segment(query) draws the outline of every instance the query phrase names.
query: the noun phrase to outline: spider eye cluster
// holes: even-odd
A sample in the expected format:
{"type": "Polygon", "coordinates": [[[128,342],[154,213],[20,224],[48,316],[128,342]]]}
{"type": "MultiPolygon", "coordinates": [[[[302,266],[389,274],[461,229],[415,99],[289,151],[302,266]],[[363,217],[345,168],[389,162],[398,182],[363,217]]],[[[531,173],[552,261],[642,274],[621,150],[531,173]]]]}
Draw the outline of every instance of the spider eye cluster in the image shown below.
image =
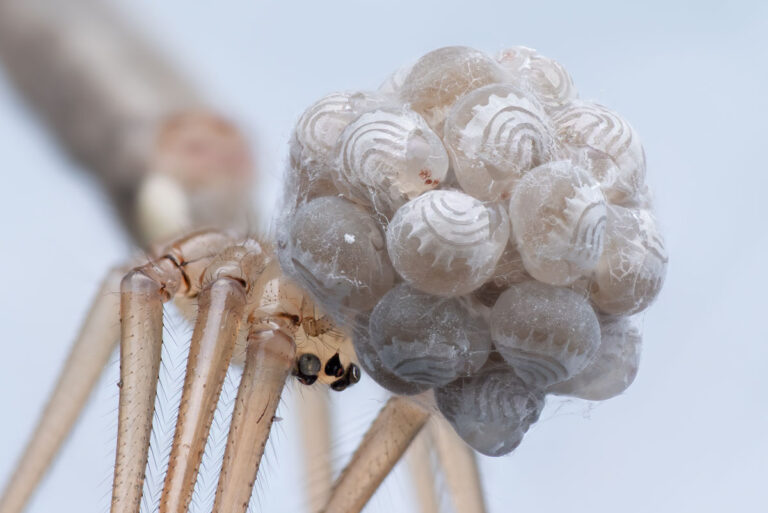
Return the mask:
{"type": "Polygon", "coordinates": [[[662,289],[668,258],[654,217],[645,178],[645,154],[635,130],[613,110],[579,98],[570,75],[559,63],[525,47],[514,47],[493,58],[466,46],[437,49],[393,74],[376,92],[339,92],[323,97],[303,113],[294,130],[277,247],[283,269],[305,287],[339,324],[349,326],[361,366],[378,383],[396,394],[411,395],[433,388],[439,409],[468,444],[483,454],[500,455],[512,451],[539,416],[548,392],[600,401],[624,392],[636,376],[641,336],[631,316],[648,307],[662,289]]]}

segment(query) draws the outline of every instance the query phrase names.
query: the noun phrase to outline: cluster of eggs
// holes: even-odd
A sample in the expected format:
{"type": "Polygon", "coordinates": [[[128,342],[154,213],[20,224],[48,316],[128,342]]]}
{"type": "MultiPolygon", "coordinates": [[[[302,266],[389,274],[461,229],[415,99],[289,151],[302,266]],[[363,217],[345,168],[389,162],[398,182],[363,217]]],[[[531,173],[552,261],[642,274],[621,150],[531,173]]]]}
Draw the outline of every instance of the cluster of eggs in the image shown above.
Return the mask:
{"type": "Polygon", "coordinates": [[[658,294],[665,275],[667,259],[644,182],[645,155],[637,135],[628,123],[606,107],[579,99],[570,76],[559,63],[523,46],[506,50],[496,59],[467,47],[447,47],[431,52],[393,75],[375,92],[335,93],[322,98],[304,113],[294,130],[278,248],[283,269],[308,289],[336,321],[353,327],[355,349],[361,366],[378,383],[396,394],[416,394],[433,388],[438,407],[464,441],[483,454],[498,455],[512,451],[540,414],[547,392],[601,401],[620,393],[635,379],[641,336],[630,316],[646,308],[658,294]]]}

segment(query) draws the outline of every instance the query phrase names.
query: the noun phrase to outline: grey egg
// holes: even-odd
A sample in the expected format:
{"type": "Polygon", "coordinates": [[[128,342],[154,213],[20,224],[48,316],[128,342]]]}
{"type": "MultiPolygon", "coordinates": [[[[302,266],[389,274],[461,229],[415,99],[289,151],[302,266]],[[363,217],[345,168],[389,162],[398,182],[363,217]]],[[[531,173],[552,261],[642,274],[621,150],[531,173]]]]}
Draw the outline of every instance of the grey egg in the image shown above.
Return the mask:
{"type": "Polygon", "coordinates": [[[459,436],[469,445],[480,453],[490,456],[499,456],[509,453],[519,445],[531,424],[537,421],[544,405],[544,392],[524,382],[508,367],[500,365],[470,377],[457,380],[434,391],[439,410],[451,424],[459,436]]]}
{"type": "Polygon", "coordinates": [[[380,358],[383,366],[391,373],[408,382],[436,386],[445,385],[458,377],[470,375],[480,369],[487,359],[491,346],[489,328],[477,305],[465,299],[445,298],[429,295],[402,284],[387,293],[375,307],[370,318],[370,341],[380,358]]]}
{"type": "Polygon", "coordinates": [[[325,309],[337,317],[344,317],[347,311],[369,311],[394,283],[394,271],[387,257],[385,241],[379,226],[368,212],[346,200],[335,196],[319,198],[301,206],[291,221],[289,245],[281,250],[290,252],[290,264],[295,278],[315,295],[325,309]]]}
{"type": "Polygon", "coordinates": [[[414,395],[430,389],[429,385],[409,382],[404,380],[385,368],[375,348],[370,341],[368,316],[360,316],[355,324],[353,331],[353,342],[358,361],[363,370],[379,385],[393,393],[400,395],[414,395]]]}
{"type": "Polygon", "coordinates": [[[491,333],[494,344],[499,353],[523,380],[537,386],[545,387],[567,379],[583,369],[595,353],[600,343],[600,326],[596,315],[586,298],[571,290],[552,286],[532,280],[513,285],[499,297],[491,312],[491,333]]]}

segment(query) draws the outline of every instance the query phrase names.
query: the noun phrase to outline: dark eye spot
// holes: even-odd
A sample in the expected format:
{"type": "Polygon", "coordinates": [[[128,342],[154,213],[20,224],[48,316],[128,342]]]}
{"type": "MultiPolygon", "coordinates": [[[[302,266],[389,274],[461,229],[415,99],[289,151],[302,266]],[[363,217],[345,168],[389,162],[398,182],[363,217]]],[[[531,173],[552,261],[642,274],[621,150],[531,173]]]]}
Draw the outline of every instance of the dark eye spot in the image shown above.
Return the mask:
{"type": "Polygon", "coordinates": [[[340,379],[333,382],[330,386],[331,389],[338,392],[342,391],[348,387],[350,385],[349,384],[347,379],[346,376],[340,379]]]}
{"type": "Polygon", "coordinates": [[[341,377],[344,373],[344,369],[341,363],[340,358],[338,353],[337,353],[327,361],[324,370],[325,374],[329,376],[337,377],[341,377]]]}
{"type": "Polygon", "coordinates": [[[348,368],[346,375],[348,376],[350,385],[353,385],[359,382],[361,378],[361,372],[359,367],[355,363],[351,363],[348,368]]]}
{"type": "Polygon", "coordinates": [[[330,386],[332,390],[337,391],[343,391],[348,387],[355,384],[360,381],[361,375],[360,370],[358,366],[354,364],[350,364],[348,367],[346,372],[343,377],[333,382],[330,386]]]}
{"type": "Polygon", "coordinates": [[[300,355],[297,362],[299,373],[308,376],[316,376],[320,372],[321,366],[321,362],[319,358],[315,355],[311,353],[307,353],[300,355]]]}
{"type": "Polygon", "coordinates": [[[293,372],[299,382],[305,385],[312,385],[317,380],[319,372],[321,368],[321,361],[317,356],[311,353],[304,353],[297,358],[296,367],[293,372]]]}

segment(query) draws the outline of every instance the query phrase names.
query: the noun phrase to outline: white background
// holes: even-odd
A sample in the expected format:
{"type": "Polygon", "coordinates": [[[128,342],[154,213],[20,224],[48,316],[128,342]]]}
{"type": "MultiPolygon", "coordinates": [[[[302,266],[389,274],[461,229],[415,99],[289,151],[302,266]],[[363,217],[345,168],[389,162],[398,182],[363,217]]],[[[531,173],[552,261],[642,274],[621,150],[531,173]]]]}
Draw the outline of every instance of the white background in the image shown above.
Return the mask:
{"type": "MultiPolygon", "coordinates": [[[[670,256],[668,278],[659,300],[644,314],[644,352],[639,378],[624,395],[599,405],[552,401],[519,449],[507,457],[481,460],[491,512],[768,512],[768,304],[766,300],[768,152],[768,4],[761,2],[571,2],[339,1],[141,2],[123,2],[123,9],[142,23],[223,110],[237,119],[257,145],[264,184],[253,195],[267,213],[274,202],[292,124],[306,106],[330,90],[373,89],[394,69],[436,47],[460,43],[494,54],[508,45],[525,44],[561,61],[571,73],[583,98],[598,100],[623,114],[641,134],[648,158],[648,181],[653,189],[670,256]]],[[[0,80],[0,479],[5,482],[42,405],[103,272],[131,251],[104,197],[84,173],[65,161],[4,80],[0,80]]],[[[72,437],[30,506],[31,512],[108,511],[116,420],[116,357],[72,437]]],[[[254,511],[302,512],[302,479],[290,398],[279,411],[283,418],[259,479],[254,511]]],[[[336,398],[339,432],[337,464],[343,463],[383,398],[374,386],[363,383],[336,398]]],[[[407,473],[391,477],[366,511],[413,511],[407,473]]],[[[183,340],[188,330],[178,327],[173,338],[183,340]]]]}

